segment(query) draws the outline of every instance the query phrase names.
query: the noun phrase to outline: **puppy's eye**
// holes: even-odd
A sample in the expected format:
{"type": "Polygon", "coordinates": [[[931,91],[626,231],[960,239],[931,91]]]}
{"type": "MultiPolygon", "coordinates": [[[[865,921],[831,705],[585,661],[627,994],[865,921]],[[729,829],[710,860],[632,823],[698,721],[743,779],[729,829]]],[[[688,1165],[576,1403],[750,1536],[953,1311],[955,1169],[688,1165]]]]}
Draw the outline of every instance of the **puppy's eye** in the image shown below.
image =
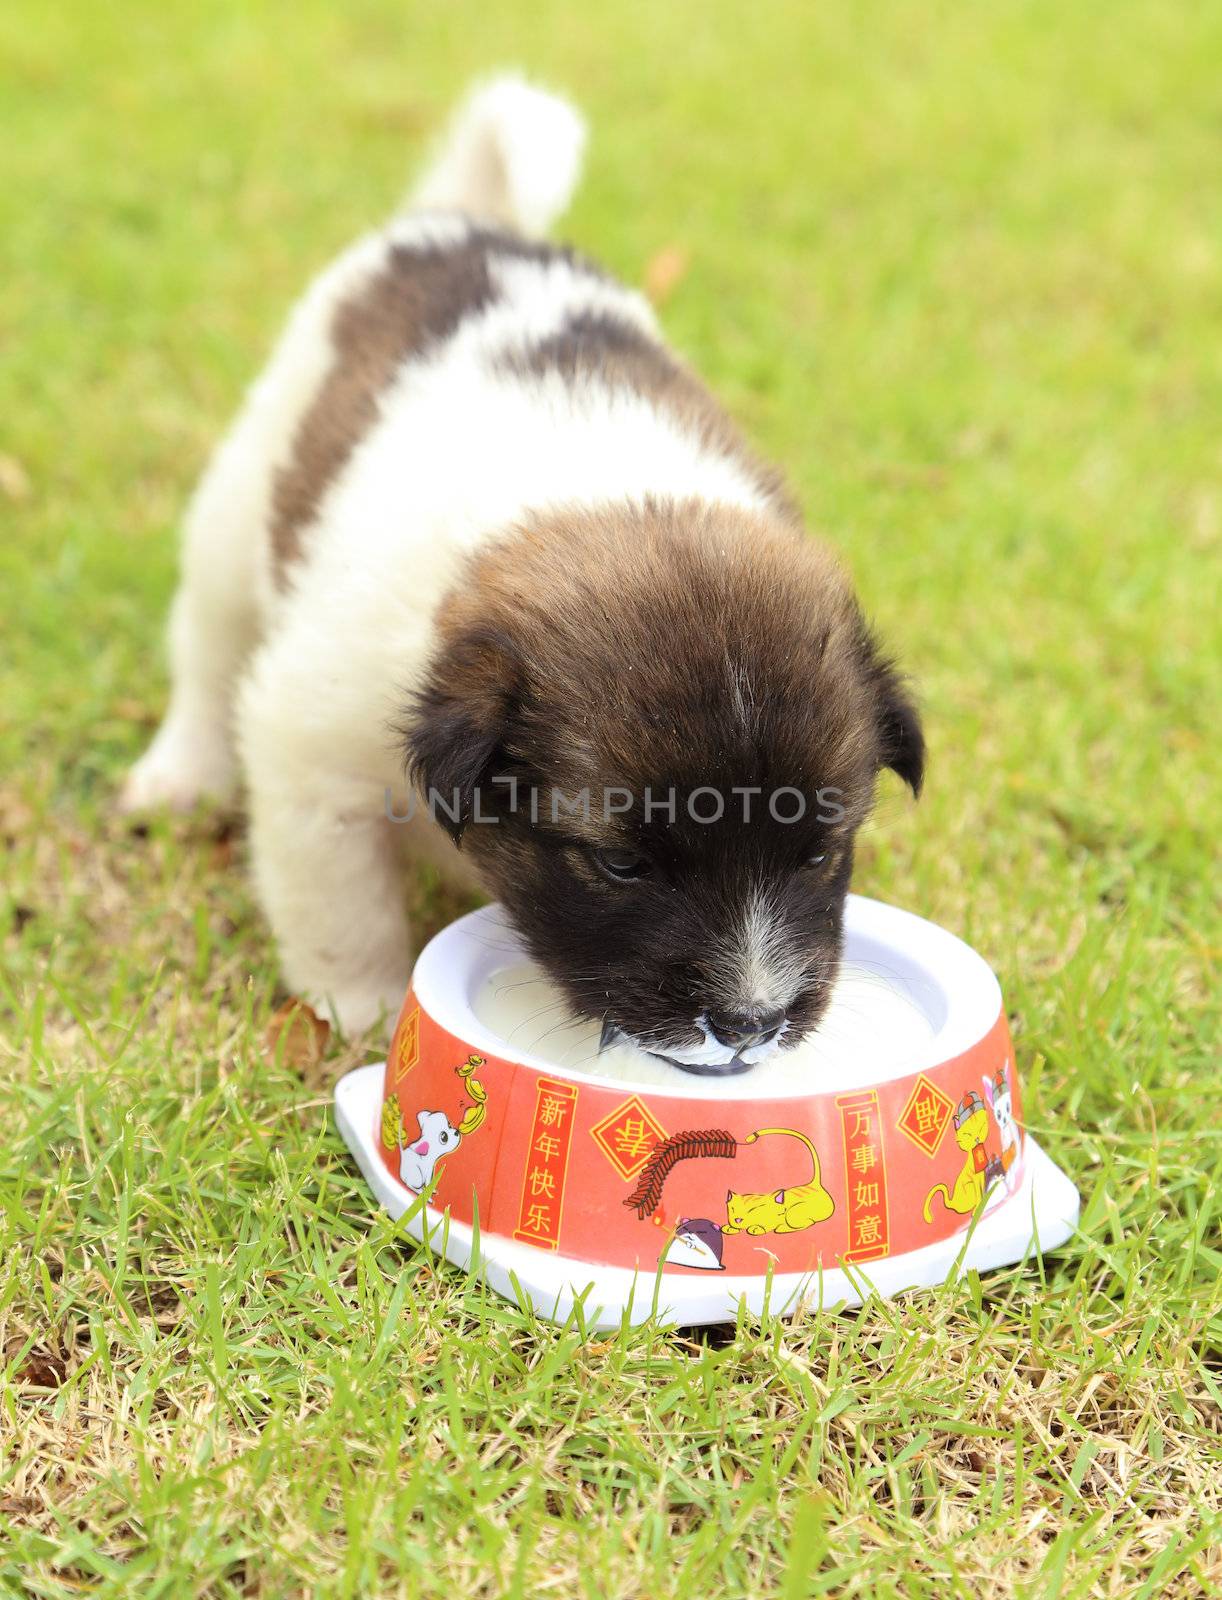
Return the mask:
{"type": "Polygon", "coordinates": [[[808,858],[808,865],[813,866],[818,866],[826,862],[828,858],[826,854],[818,854],[808,858]]]}
{"type": "Polygon", "coordinates": [[[651,869],[651,864],[646,857],[639,853],[627,850],[605,849],[597,849],[592,852],[594,861],[604,875],[616,882],[625,882],[644,877],[651,869]]]}

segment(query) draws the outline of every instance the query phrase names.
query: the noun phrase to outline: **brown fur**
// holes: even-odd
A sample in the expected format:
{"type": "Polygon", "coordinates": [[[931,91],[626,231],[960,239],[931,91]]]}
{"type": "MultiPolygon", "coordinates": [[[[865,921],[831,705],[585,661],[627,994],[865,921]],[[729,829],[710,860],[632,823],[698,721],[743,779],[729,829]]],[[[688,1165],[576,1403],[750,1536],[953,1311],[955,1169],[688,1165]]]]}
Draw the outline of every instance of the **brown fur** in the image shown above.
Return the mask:
{"type": "Polygon", "coordinates": [[[612,388],[625,388],[649,400],[661,414],[670,416],[684,432],[694,435],[709,449],[736,462],[761,489],[782,519],[798,524],[801,516],[779,470],[757,457],[722,407],[696,375],[656,339],[626,319],[609,313],[574,315],[557,333],[524,351],[504,356],[502,366],[516,374],[535,376],[557,373],[569,383],[594,378],[612,388]]]}
{"type": "Polygon", "coordinates": [[[438,618],[438,652],[407,729],[409,756],[419,782],[459,802],[453,831],[574,1006],[665,1047],[697,1043],[685,1018],[726,1002],[718,944],[762,887],[776,905],[779,933],[799,951],[808,979],[789,1011],[794,1043],[822,1012],[837,962],[855,830],[869,810],[879,767],[891,764],[917,789],[923,756],[918,723],[889,665],[879,657],[845,577],[826,551],[800,536],[786,520],[695,502],[660,501],[540,517],[479,549],[438,618]],[[745,825],[732,810],[735,785],[838,791],[845,814],[836,822],[783,826],[763,815],[745,825]],[[713,826],[645,814],[645,793],[686,795],[705,785],[726,796],[727,817],[713,826]],[[596,800],[590,816],[509,813],[506,789],[494,777],[572,796],[588,788],[596,800]],[[657,870],[641,883],[608,885],[590,852],[600,848],[645,852],[657,870]],[[604,820],[597,802],[607,788],[626,789],[635,799],[627,814],[604,820]],[[470,827],[477,811],[497,824],[470,827]]]}
{"type": "MultiPolygon", "coordinates": [[[[448,697],[460,698],[492,731],[511,700],[517,705],[506,754],[531,748],[549,778],[570,789],[618,781],[641,791],[649,778],[695,787],[729,766],[733,755],[698,743],[704,711],[728,702],[736,672],[784,749],[784,769],[772,775],[774,782],[854,790],[853,824],[865,816],[875,771],[886,762],[864,627],[851,587],[830,552],[789,529],[739,509],[666,500],[638,508],[627,505],[541,518],[478,550],[438,618],[448,697]]],[[[745,755],[753,742],[746,728],[732,730],[745,755]]]]}
{"type": "Polygon", "coordinates": [[[521,259],[573,258],[570,254],[490,229],[474,228],[462,242],[441,247],[390,246],[384,267],[358,291],[340,303],[332,316],[331,338],[334,354],[329,370],[296,429],[290,461],[278,471],[273,485],[270,536],[276,580],[282,585],[299,553],[301,534],[316,515],[322,499],[378,416],[379,399],[406,362],[421,356],[451,335],[463,320],[490,305],[497,293],[488,267],[493,256],[521,259]]]}

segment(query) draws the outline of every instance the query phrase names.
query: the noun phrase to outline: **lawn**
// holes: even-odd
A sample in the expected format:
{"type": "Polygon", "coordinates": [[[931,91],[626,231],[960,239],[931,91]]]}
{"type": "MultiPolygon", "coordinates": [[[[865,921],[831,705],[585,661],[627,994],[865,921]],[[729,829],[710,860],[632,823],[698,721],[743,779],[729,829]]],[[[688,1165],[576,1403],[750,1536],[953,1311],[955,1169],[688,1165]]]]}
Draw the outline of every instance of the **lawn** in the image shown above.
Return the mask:
{"type": "MultiPolygon", "coordinates": [[[[758,6],[293,0],[130,0],[121,7],[15,0],[0,13],[0,853],[0,1085],[0,1594],[254,1596],[1201,1596],[1222,1585],[1217,850],[1222,367],[1222,9],[1159,0],[758,6]],[[114,790],[164,703],[161,635],[182,501],[296,292],[339,245],[388,211],[437,121],[470,75],[517,62],[579,98],[594,123],[588,174],[566,231],[630,280],[664,286],[663,321],[764,449],[787,465],[813,525],[842,550],[883,633],[915,673],[932,743],[928,793],[915,808],[889,778],[862,850],[856,886],[960,931],[996,965],[1008,1000],[1031,1128],[1083,1190],[1081,1236],[1044,1263],[791,1324],[750,1319],[701,1337],[650,1329],[594,1340],[512,1309],[413,1246],[374,1206],[329,1120],[329,1082],[371,1050],[334,1039],[318,1065],[268,1045],[278,983],[269,937],[244,881],[241,830],[215,814],[135,829],[114,816],[114,790]]],[[[424,883],[414,889],[430,930],[456,908],[424,883]]]]}

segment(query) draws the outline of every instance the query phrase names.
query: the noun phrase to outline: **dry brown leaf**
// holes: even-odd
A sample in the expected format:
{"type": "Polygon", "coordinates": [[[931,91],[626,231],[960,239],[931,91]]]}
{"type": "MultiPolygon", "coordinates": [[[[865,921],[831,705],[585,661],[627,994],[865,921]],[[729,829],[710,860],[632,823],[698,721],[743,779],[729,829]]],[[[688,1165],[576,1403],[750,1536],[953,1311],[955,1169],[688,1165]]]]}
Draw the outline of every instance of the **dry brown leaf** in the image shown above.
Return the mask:
{"type": "Polygon", "coordinates": [[[240,829],[236,820],[227,816],[220,821],[212,835],[212,861],[219,870],[226,870],[232,866],[236,858],[238,844],[240,837],[240,829]]]}
{"type": "Polygon", "coordinates": [[[300,1074],[307,1083],[314,1083],[330,1037],[331,1025],[301,999],[293,998],[281,1005],[270,1020],[265,1033],[265,1045],[268,1055],[275,1059],[278,1054],[285,1064],[300,1074]]]}
{"type": "Polygon", "coordinates": [[[689,269],[690,263],[690,254],[684,247],[674,244],[661,248],[647,263],[644,274],[644,289],[647,296],[654,305],[661,306],[669,300],[689,269]]]}
{"type": "Polygon", "coordinates": [[[35,820],[34,810],[13,792],[0,792],[0,833],[11,847],[31,828],[35,820]]]}
{"type": "Polygon", "coordinates": [[[117,718],[139,726],[152,727],[158,720],[158,713],[151,704],[131,696],[118,697],[113,703],[112,711],[117,718]]]}
{"type": "Polygon", "coordinates": [[[18,1380],[45,1389],[58,1389],[66,1379],[68,1369],[62,1357],[51,1352],[36,1349],[29,1352],[16,1375],[18,1380]]]}
{"type": "Polygon", "coordinates": [[[0,493],[12,501],[24,501],[30,496],[31,484],[27,471],[18,459],[8,454],[0,454],[0,493]]]}

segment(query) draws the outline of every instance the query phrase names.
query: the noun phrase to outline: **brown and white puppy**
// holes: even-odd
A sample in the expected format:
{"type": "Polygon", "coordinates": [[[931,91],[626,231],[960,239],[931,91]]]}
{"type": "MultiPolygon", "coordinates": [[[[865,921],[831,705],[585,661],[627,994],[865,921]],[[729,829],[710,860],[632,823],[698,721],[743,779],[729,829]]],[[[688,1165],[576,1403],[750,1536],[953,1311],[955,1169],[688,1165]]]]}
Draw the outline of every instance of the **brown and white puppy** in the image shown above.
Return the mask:
{"type": "Polygon", "coordinates": [[[182,581],[170,622],[174,688],[165,724],[127,782],[125,805],[184,804],[247,781],[254,874],[290,984],[357,1030],[395,1013],[407,982],[411,949],[400,877],[404,852],[467,859],[577,1009],[695,1072],[734,1068],[798,1040],[820,1017],[836,970],[855,836],[884,765],[920,789],[924,748],[917,716],[833,559],[807,538],[777,475],[757,461],[699,381],[664,347],[648,304],[575,255],[528,239],[562,209],[576,180],[584,132],[569,106],[514,79],[499,79],[467,102],[409,212],[349,251],[312,286],[201,485],[187,521],[182,581]],[[409,774],[430,802],[406,824],[409,774]]]}

